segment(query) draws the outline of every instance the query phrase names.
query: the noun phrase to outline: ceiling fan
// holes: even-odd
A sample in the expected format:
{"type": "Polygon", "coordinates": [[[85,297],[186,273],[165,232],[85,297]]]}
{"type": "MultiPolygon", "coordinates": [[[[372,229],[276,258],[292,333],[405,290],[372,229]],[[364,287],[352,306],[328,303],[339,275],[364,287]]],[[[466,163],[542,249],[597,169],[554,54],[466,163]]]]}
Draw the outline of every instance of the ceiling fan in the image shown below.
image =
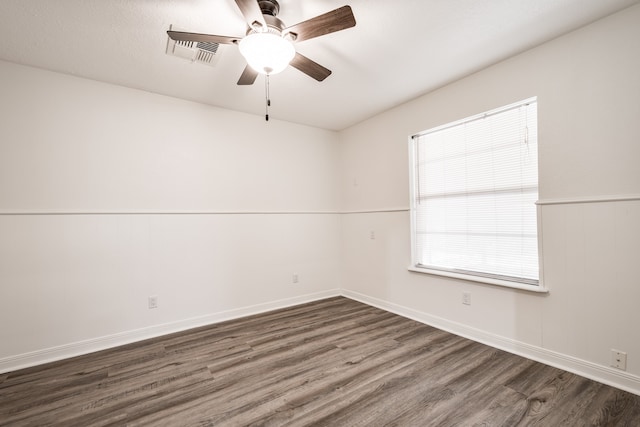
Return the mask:
{"type": "Polygon", "coordinates": [[[234,37],[176,31],[167,31],[168,36],[175,41],[188,41],[238,45],[241,53],[248,62],[237,84],[242,85],[252,85],[259,74],[269,75],[278,73],[290,65],[318,81],[322,81],[332,74],[330,70],[295,51],[293,43],[299,42],[356,26],[356,23],[350,6],[344,6],[302,22],[288,27],[277,17],[280,7],[276,0],[235,0],[248,25],[245,37],[234,37]]]}

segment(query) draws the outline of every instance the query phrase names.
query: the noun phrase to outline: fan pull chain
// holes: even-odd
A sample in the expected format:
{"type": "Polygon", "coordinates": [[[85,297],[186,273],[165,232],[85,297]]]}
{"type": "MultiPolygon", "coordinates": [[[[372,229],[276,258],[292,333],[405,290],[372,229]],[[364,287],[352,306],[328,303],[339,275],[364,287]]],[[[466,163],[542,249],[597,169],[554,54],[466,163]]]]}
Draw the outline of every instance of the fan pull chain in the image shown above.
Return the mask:
{"type": "Polygon", "coordinates": [[[269,121],[269,108],[271,104],[270,97],[269,79],[269,75],[267,73],[265,76],[265,92],[266,102],[265,117],[266,121],[269,121]]]}

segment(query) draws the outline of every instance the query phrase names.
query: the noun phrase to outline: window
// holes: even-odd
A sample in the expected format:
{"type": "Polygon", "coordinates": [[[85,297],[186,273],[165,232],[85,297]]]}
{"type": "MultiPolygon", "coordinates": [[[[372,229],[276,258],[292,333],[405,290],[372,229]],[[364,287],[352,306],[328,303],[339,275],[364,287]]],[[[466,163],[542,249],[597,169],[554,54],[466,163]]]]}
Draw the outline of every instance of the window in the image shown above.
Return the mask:
{"type": "Polygon", "coordinates": [[[534,98],[431,129],[410,137],[410,148],[412,159],[412,270],[462,278],[495,284],[537,290],[539,282],[537,223],[538,173],[537,132],[537,101],[534,98]]]}

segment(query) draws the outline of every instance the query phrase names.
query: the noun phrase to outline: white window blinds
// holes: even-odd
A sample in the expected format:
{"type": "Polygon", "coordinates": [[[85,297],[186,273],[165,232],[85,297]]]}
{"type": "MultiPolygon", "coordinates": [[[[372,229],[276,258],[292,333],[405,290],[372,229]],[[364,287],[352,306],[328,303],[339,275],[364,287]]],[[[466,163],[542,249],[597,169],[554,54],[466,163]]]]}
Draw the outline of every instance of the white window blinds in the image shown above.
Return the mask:
{"type": "Polygon", "coordinates": [[[413,167],[413,261],[415,267],[448,271],[532,285],[538,285],[537,209],[535,204],[538,193],[537,105],[535,98],[433,129],[412,137],[413,167]]]}

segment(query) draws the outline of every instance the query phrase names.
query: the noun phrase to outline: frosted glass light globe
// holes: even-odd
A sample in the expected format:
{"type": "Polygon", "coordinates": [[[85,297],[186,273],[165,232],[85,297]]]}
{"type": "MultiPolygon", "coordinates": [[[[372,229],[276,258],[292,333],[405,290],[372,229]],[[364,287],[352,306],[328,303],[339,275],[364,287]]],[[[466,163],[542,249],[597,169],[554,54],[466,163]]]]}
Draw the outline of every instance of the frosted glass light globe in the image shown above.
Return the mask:
{"type": "Polygon", "coordinates": [[[258,73],[270,75],[279,73],[286,68],[294,57],[296,52],[291,42],[276,34],[270,33],[252,33],[243,38],[239,44],[240,53],[244,56],[248,64],[258,73]]]}

